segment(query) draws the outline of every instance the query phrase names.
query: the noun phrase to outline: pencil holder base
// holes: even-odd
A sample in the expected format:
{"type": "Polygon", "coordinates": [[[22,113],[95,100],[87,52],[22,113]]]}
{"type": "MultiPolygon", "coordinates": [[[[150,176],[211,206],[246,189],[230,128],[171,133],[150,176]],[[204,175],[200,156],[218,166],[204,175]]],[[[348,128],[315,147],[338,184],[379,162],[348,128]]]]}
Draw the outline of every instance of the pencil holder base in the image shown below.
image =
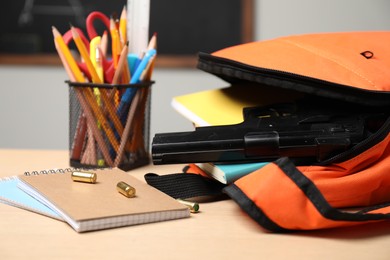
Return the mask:
{"type": "Polygon", "coordinates": [[[150,163],[149,146],[150,118],[150,103],[151,85],[155,82],[144,82],[137,84],[116,85],[84,83],[67,82],[69,86],[69,136],[70,158],[70,166],[78,168],[98,168],[117,167],[123,170],[128,171],[146,165],[150,163]]]}
{"type": "MultiPolygon", "coordinates": [[[[150,164],[151,160],[150,157],[142,157],[144,158],[139,158],[136,160],[130,163],[123,163],[116,166],[114,167],[117,167],[125,171],[128,171],[150,164]]],[[[70,159],[70,166],[74,168],[87,169],[92,169],[107,168],[107,166],[101,166],[88,164],[84,164],[82,163],[78,160],[74,160],[70,159]]]]}

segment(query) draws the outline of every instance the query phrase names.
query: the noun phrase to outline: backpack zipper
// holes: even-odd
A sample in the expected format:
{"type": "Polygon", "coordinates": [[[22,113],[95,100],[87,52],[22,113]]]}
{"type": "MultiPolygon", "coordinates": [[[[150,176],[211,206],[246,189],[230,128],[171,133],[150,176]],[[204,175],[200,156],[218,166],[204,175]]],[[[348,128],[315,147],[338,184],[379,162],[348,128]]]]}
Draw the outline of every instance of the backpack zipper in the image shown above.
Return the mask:
{"type": "Polygon", "coordinates": [[[390,130],[390,118],[388,115],[388,117],[384,123],[379,130],[362,141],[349,149],[346,151],[336,155],[332,157],[317,164],[318,165],[324,166],[333,163],[335,163],[348,160],[362,153],[377,144],[384,140],[389,134],[390,130]]]}
{"type": "Polygon", "coordinates": [[[310,94],[331,98],[372,106],[390,106],[390,92],[380,91],[371,91],[350,86],[331,82],[289,72],[253,66],[232,60],[215,56],[205,53],[199,53],[199,56],[197,68],[215,75],[233,84],[241,81],[245,81],[263,84],[270,86],[293,90],[310,94]]]}

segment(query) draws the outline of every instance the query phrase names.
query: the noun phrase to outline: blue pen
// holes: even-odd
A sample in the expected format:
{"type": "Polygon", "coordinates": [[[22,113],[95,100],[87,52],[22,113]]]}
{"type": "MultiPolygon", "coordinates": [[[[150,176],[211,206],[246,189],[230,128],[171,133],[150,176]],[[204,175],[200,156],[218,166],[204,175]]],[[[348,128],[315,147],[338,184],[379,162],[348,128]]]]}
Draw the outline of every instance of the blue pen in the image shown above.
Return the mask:
{"type": "Polygon", "coordinates": [[[154,49],[149,49],[145,54],[145,55],[138,66],[137,67],[130,81],[130,84],[134,84],[139,82],[141,74],[146,68],[151,58],[156,55],[156,50],[154,49]]]}
{"type": "MultiPolygon", "coordinates": [[[[117,113],[122,123],[125,124],[127,113],[126,113],[135,94],[136,90],[136,88],[131,87],[127,89],[126,90],[125,92],[122,96],[117,113]]],[[[151,49],[146,52],[145,55],[138,66],[137,67],[130,81],[130,84],[134,84],[138,83],[142,74],[146,68],[151,58],[156,55],[156,51],[155,49],[151,49]]]]}

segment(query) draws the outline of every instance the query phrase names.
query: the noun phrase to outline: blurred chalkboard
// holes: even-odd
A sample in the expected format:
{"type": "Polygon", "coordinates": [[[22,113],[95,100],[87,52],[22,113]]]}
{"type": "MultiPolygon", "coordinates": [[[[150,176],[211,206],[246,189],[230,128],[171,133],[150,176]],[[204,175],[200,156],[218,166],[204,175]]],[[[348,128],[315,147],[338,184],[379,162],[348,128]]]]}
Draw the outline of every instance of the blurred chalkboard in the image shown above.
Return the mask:
{"type": "MultiPolygon", "coordinates": [[[[193,65],[196,55],[199,51],[209,52],[252,40],[252,14],[253,4],[252,0],[231,0],[227,1],[215,0],[198,0],[194,1],[182,0],[151,0],[150,11],[150,35],[156,32],[158,36],[158,57],[157,62],[164,66],[180,66],[193,65]]],[[[28,57],[42,58],[46,55],[56,55],[52,35],[51,26],[53,25],[62,33],[67,32],[70,23],[85,31],[85,20],[88,14],[93,11],[100,11],[108,15],[120,16],[123,7],[127,4],[127,0],[23,0],[8,1],[0,11],[0,63],[12,62],[12,55],[28,57]],[[11,59],[4,59],[4,57],[11,57],[11,59]]],[[[103,32],[103,25],[96,24],[103,32]]]]}

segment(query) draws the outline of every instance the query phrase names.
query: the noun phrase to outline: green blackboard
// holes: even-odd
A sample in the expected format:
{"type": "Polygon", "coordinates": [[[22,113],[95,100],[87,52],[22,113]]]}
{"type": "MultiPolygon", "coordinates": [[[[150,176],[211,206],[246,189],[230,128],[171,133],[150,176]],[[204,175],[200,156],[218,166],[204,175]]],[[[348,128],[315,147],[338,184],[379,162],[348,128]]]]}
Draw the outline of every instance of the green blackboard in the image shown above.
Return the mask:
{"type": "MultiPolygon", "coordinates": [[[[195,1],[177,0],[150,0],[150,25],[149,29],[150,35],[157,31],[158,37],[158,52],[161,60],[174,61],[166,64],[173,64],[180,59],[193,58],[199,51],[210,52],[223,48],[252,40],[252,14],[253,4],[252,0],[231,0],[227,1],[215,0],[199,0],[195,1]]],[[[0,59],[3,54],[35,55],[55,54],[55,50],[52,37],[51,26],[55,25],[61,33],[67,31],[70,23],[84,30],[86,16],[93,11],[100,11],[108,15],[120,15],[123,6],[127,4],[127,0],[55,0],[27,0],[9,2],[0,11],[0,59]]],[[[96,24],[103,32],[104,26],[96,24]]]]}

